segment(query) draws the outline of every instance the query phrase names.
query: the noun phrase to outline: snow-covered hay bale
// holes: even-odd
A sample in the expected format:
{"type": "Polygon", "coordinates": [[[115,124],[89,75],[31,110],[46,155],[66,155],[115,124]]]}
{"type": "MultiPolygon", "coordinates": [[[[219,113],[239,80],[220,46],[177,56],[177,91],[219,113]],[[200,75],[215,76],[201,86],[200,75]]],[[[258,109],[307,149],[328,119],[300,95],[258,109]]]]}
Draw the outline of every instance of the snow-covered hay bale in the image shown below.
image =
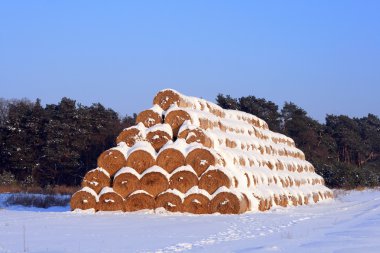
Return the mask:
{"type": "Polygon", "coordinates": [[[124,211],[124,198],[117,193],[110,187],[106,187],[104,188],[103,188],[99,195],[99,200],[97,204],[97,210],[100,211],[124,211]]]}
{"type": "Polygon", "coordinates": [[[183,210],[183,203],[182,197],[183,199],[183,195],[181,192],[174,190],[168,190],[164,192],[159,194],[156,198],[155,203],[155,208],[159,208],[161,207],[171,212],[182,212],[183,210]]]}
{"type": "Polygon", "coordinates": [[[99,157],[97,162],[98,166],[104,169],[112,176],[119,170],[127,165],[127,160],[126,162],[125,155],[118,149],[110,149],[105,151],[99,156],[99,157]]]}
{"type": "Polygon", "coordinates": [[[74,193],[71,198],[70,203],[71,210],[77,210],[75,209],[85,210],[92,209],[96,210],[97,206],[97,202],[98,196],[96,192],[92,189],[88,187],[84,187],[84,188],[74,193]]]}
{"type": "Polygon", "coordinates": [[[207,214],[211,213],[210,210],[210,200],[211,196],[206,191],[199,189],[196,187],[194,187],[186,193],[183,204],[183,211],[186,212],[196,214],[207,214]]]}
{"type": "Polygon", "coordinates": [[[151,144],[156,151],[157,152],[169,141],[173,139],[173,133],[171,127],[167,124],[159,124],[147,129],[146,140],[151,143],[151,144]]]}
{"type": "Polygon", "coordinates": [[[145,127],[141,122],[140,124],[124,129],[118,136],[116,140],[117,144],[124,142],[128,147],[132,147],[137,141],[141,141],[145,139],[145,127]]]}
{"type": "Polygon", "coordinates": [[[186,157],[185,148],[186,143],[182,140],[178,139],[176,142],[167,144],[162,148],[158,154],[157,159],[157,165],[161,167],[167,171],[169,173],[170,173],[179,167],[184,166],[186,157]]]}
{"type": "Polygon", "coordinates": [[[141,122],[142,124],[143,122],[144,126],[148,128],[161,123],[163,122],[163,118],[162,116],[163,110],[158,106],[156,105],[151,108],[147,110],[145,110],[139,113],[136,118],[136,124],[141,122]]]}
{"type": "Polygon", "coordinates": [[[140,175],[133,169],[129,167],[124,167],[115,174],[113,181],[113,187],[114,191],[121,195],[124,199],[125,198],[131,193],[135,191],[140,189],[140,175]]]}
{"type": "Polygon", "coordinates": [[[190,189],[193,187],[198,185],[198,177],[193,169],[189,166],[183,166],[173,171],[170,177],[169,184],[170,189],[175,189],[183,193],[185,193],[190,189]]]}
{"type": "Polygon", "coordinates": [[[137,142],[133,147],[129,149],[128,153],[128,157],[126,161],[126,166],[134,169],[140,174],[146,170],[146,169],[151,167],[155,165],[156,161],[155,160],[156,153],[154,149],[150,143],[148,142],[142,141],[144,142],[137,142]]]}
{"type": "Polygon", "coordinates": [[[211,139],[211,138],[208,137],[203,129],[199,128],[190,129],[188,128],[180,128],[178,135],[178,139],[179,138],[185,139],[188,144],[193,143],[199,143],[206,147],[211,148],[213,147],[213,143],[211,139]]]}
{"type": "Polygon", "coordinates": [[[97,193],[99,193],[100,192],[102,188],[109,186],[111,182],[110,175],[107,171],[101,168],[97,168],[87,172],[82,182],[82,187],[88,187],[92,189],[97,193]]]}
{"type": "MultiPolygon", "coordinates": [[[[274,196],[274,200],[275,204],[279,206],[286,207],[288,206],[288,197],[284,194],[280,195],[276,195],[274,196]]],[[[305,199],[307,199],[305,204],[309,203],[308,202],[308,198],[305,199]]]]}
{"type": "Polygon", "coordinates": [[[228,173],[227,174],[227,170],[215,169],[211,169],[213,170],[208,170],[202,174],[202,175],[199,181],[199,188],[206,190],[208,193],[212,194],[218,189],[223,186],[230,188],[233,184],[233,180],[232,176],[228,173]]]}
{"type": "Polygon", "coordinates": [[[239,214],[247,211],[248,209],[248,204],[249,206],[248,200],[245,195],[242,194],[238,192],[228,191],[227,189],[217,193],[212,199],[210,203],[210,209],[211,213],[220,212],[218,213],[225,214],[239,214]]]}
{"type": "Polygon", "coordinates": [[[210,167],[208,166],[213,166],[217,165],[218,161],[218,159],[210,150],[202,148],[195,148],[187,154],[186,160],[186,164],[191,166],[194,169],[198,176],[200,176],[210,167]]]}
{"type": "Polygon", "coordinates": [[[153,100],[153,104],[158,105],[165,111],[169,109],[171,105],[177,104],[175,105],[182,107],[186,107],[187,105],[187,103],[182,99],[180,94],[174,91],[175,90],[165,89],[167,90],[163,90],[157,93],[153,100]]]}
{"type": "Polygon", "coordinates": [[[146,192],[141,190],[139,190],[130,194],[124,202],[124,207],[125,211],[130,212],[148,209],[149,210],[151,210],[155,208],[155,200],[153,196],[146,192]]]}
{"type": "Polygon", "coordinates": [[[266,211],[271,209],[269,208],[271,208],[273,204],[272,203],[272,199],[270,198],[260,198],[259,201],[258,210],[261,211],[266,211]]]}
{"type": "Polygon", "coordinates": [[[156,196],[161,193],[165,191],[169,188],[169,180],[170,176],[165,170],[160,167],[156,166],[153,166],[145,171],[141,176],[140,185],[141,190],[143,190],[155,197],[156,196]]]}
{"type": "Polygon", "coordinates": [[[176,109],[168,112],[165,117],[165,123],[169,124],[171,127],[173,131],[173,136],[177,137],[180,128],[186,120],[190,120],[191,122],[191,117],[189,113],[184,110],[180,109],[176,109]]]}

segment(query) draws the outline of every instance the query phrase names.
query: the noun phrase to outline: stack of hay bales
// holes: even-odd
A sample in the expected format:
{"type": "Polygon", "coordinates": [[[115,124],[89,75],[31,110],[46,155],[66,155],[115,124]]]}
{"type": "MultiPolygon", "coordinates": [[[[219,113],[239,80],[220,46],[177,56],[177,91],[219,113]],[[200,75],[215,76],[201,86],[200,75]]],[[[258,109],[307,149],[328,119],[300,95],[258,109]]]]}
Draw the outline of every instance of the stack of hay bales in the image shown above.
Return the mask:
{"type": "Polygon", "coordinates": [[[83,179],[83,188],[72,196],[71,209],[93,209],[97,211],[132,211],[162,208],[174,212],[187,212],[197,214],[219,213],[234,214],[250,211],[265,211],[274,206],[296,206],[316,203],[333,197],[332,191],[325,186],[323,178],[315,173],[314,167],[306,161],[303,152],[296,148],[293,140],[281,134],[270,131],[266,122],[250,114],[238,111],[226,110],[208,101],[183,95],[173,90],[162,90],[154,97],[153,107],[140,113],[137,117],[137,125],[123,130],[117,138],[117,146],[102,153],[98,159],[98,168],[88,172],[83,179]]]}

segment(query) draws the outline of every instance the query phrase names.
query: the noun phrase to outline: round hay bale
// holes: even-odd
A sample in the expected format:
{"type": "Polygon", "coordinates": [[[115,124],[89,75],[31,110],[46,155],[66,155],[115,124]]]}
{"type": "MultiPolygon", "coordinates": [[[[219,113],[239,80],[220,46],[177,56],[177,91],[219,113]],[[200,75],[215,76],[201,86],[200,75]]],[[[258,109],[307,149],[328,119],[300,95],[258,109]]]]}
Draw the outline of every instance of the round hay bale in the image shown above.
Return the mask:
{"type": "Polygon", "coordinates": [[[83,179],[81,186],[84,187],[88,187],[92,189],[98,194],[101,190],[101,189],[105,187],[110,186],[111,181],[110,178],[110,174],[105,170],[101,168],[97,168],[87,172],[83,179]]]}
{"type": "Polygon", "coordinates": [[[131,193],[137,190],[140,190],[140,175],[133,169],[129,167],[124,167],[115,174],[113,181],[113,187],[114,191],[121,195],[124,199],[125,198],[131,193]]]}
{"type": "Polygon", "coordinates": [[[244,212],[248,210],[248,202],[247,198],[240,194],[232,192],[223,191],[218,193],[212,198],[212,199],[210,203],[210,209],[211,213],[220,212],[218,213],[225,214],[239,214],[244,212]]]}
{"type": "Polygon", "coordinates": [[[124,203],[124,208],[127,212],[131,212],[136,211],[149,209],[150,210],[154,209],[155,205],[155,200],[153,196],[146,192],[141,190],[139,190],[130,194],[127,198],[124,203]]]}
{"type": "Polygon", "coordinates": [[[145,110],[139,113],[136,118],[136,123],[140,123],[140,122],[144,124],[144,126],[148,128],[161,123],[163,122],[162,111],[162,110],[159,106],[155,105],[155,106],[147,110],[145,110]]]}
{"type": "Polygon", "coordinates": [[[172,90],[166,89],[168,90],[163,90],[157,93],[153,100],[153,104],[158,105],[164,110],[168,110],[171,105],[176,104],[179,106],[183,105],[183,98],[182,100],[180,94],[172,90]]]}
{"type": "Polygon", "coordinates": [[[141,141],[145,139],[145,127],[141,122],[140,124],[124,129],[118,136],[116,140],[117,144],[124,142],[128,147],[132,147],[137,141],[141,141]]]}
{"type": "Polygon", "coordinates": [[[100,167],[104,169],[112,176],[119,170],[123,167],[127,166],[127,162],[126,161],[125,156],[120,150],[120,149],[113,148],[105,151],[99,156],[97,161],[98,167],[100,167]]]}
{"type": "Polygon", "coordinates": [[[146,140],[151,143],[151,144],[157,153],[164,145],[168,143],[168,141],[172,140],[173,135],[171,127],[167,124],[161,124],[153,127],[147,130],[146,140]]]}
{"type": "Polygon", "coordinates": [[[185,165],[185,157],[183,153],[179,150],[174,148],[168,148],[163,150],[158,154],[157,159],[157,165],[161,167],[167,171],[169,173],[180,167],[185,165]]]}
{"type": "Polygon", "coordinates": [[[183,211],[186,212],[194,214],[208,214],[210,213],[210,209],[209,205],[210,203],[210,199],[206,196],[201,193],[193,193],[188,195],[187,195],[184,200],[183,207],[183,211]]]}
{"type": "Polygon", "coordinates": [[[141,176],[140,184],[141,190],[143,190],[147,192],[153,196],[154,197],[161,193],[165,191],[169,188],[169,180],[170,176],[165,170],[160,167],[156,166],[153,166],[145,171],[141,176]]]}
{"type": "Polygon", "coordinates": [[[165,123],[169,124],[171,127],[173,131],[173,136],[176,137],[177,137],[179,130],[182,125],[186,120],[190,120],[191,122],[191,117],[185,110],[177,109],[175,110],[173,110],[166,114],[165,119],[165,123]]]}
{"type": "Polygon", "coordinates": [[[209,166],[215,166],[217,161],[215,157],[209,150],[201,148],[196,148],[189,152],[189,153],[186,158],[186,164],[192,166],[193,170],[194,169],[198,176],[200,176],[207,170],[209,166]]]}
{"type": "Polygon", "coordinates": [[[209,170],[202,174],[202,175],[199,181],[199,188],[206,190],[208,193],[212,194],[218,189],[223,186],[230,188],[232,185],[232,179],[225,173],[221,170],[217,169],[212,169],[214,170],[209,170]]]}
{"type": "Polygon", "coordinates": [[[287,196],[283,194],[284,195],[275,195],[274,200],[275,204],[279,206],[286,207],[288,206],[288,200],[287,196]]]}
{"type": "Polygon", "coordinates": [[[124,211],[124,201],[123,197],[118,194],[113,189],[109,187],[104,187],[106,188],[103,188],[99,195],[99,200],[97,204],[97,209],[100,211],[124,211]]]}
{"type": "Polygon", "coordinates": [[[314,203],[320,202],[319,201],[320,197],[319,199],[319,194],[317,193],[313,193],[312,196],[314,203]]]}
{"type": "Polygon", "coordinates": [[[81,209],[82,210],[94,209],[96,212],[97,204],[97,200],[98,196],[94,190],[88,187],[84,187],[84,188],[74,193],[71,198],[70,203],[71,210],[81,209]]]}
{"type": "Polygon", "coordinates": [[[183,166],[181,167],[180,167],[174,171],[172,173],[169,180],[169,188],[171,189],[175,189],[183,193],[185,193],[193,187],[198,185],[198,177],[193,169],[189,166],[183,166]]]}
{"type": "Polygon", "coordinates": [[[137,142],[128,152],[128,157],[126,161],[126,165],[122,167],[130,167],[134,169],[139,173],[143,173],[146,169],[151,167],[155,165],[156,163],[155,159],[156,153],[155,151],[149,142],[137,142]]]}
{"type": "Polygon", "coordinates": [[[178,138],[185,139],[188,144],[193,143],[199,143],[206,147],[211,148],[213,147],[213,143],[211,139],[212,138],[209,138],[203,130],[199,128],[195,128],[197,129],[188,129],[180,130],[179,135],[178,133],[178,138]]]}
{"type": "Polygon", "coordinates": [[[162,207],[168,211],[173,212],[182,212],[183,210],[183,201],[181,197],[181,193],[177,191],[170,190],[162,193],[157,196],[155,202],[155,207],[156,209],[162,207]]]}
{"type": "Polygon", "coordinates": [[[259,201],[259,205],[258,207],[259,211],[265,211],[270,210],[270,209],[272,206],[272,202],[270,198],[260,198],[259,201]]]}

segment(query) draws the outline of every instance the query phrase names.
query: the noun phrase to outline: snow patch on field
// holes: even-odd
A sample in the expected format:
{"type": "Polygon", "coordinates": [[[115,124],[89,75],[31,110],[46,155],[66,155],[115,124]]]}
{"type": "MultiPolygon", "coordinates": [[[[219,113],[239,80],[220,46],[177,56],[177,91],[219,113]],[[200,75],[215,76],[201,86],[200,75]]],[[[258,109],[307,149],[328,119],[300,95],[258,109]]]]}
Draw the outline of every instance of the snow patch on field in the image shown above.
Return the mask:
{"type": "MultiPolygon", "coordinates": [[[[380,191],[372,190],[343,192],[339,190],[337,198],[333,201],[310,206],[279,208],[263,213],[247,213],[240,215],[195,215],[161,212],[155,214],[151,212],[123,213],[86,213],[68,212],[68,207],[44,209],[15,207],[0,207],[0,252],[188,252],[306,252],[310,253],[317,252],[380,252],[380,191]]],[[[0,194],[0,201],[5,197],[0,194]]]]}

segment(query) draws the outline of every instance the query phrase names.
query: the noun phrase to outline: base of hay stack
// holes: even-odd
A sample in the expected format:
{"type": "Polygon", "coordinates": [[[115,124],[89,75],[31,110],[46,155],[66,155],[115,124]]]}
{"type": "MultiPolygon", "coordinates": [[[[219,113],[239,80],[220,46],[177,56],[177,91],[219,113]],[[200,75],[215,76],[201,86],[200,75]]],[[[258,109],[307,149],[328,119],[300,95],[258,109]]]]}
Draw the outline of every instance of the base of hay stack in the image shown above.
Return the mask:
{"type": "Polygon", "coordinates": [[[158,154],[157,159],[157,165],[161,167],[167,171],[169,173],[180,167],[185,165],[185,157],[182,152],[176,149],[172,148],[168,148],[163,150],[158,154]]]}
{"type": "Polygon", "coordinates": [[[157,166],[153,166],[144,172],[141,176],[140,182],[140,186],[141,190],[148,192],[150,194],[155,197],[156,196],[161,193],[165,191],[169,188],[169,175],[166,171],[161,168],[157,166]]]}
{"type": "Polygon", "coordinates": [[[196,148],[189,152],[189,153],[186,158],[186,164],[191,166],[194,169],[198,176],[200,176],[206,171],[209,166],[214,166],[216,163],[216,159],[212,153],[209,150],[200,148],[196,148]]]}
{"type": "Polygon", "coordinates": [[[244,195],[236,194],[232,192],[221,192],[214,196],[210,203],[210,211],[213,213],[218,212],[222,214],[240,214],[245,212],[248,210],[248,206],[249,204],[247,199],[244,195]]]}
{"type": "Polygon", "coordinates": [[[221,187],[226,186],[224,187],[230,188],[232,184],[231,180],[232,178],[225,174],[223,171],[215,169],[216,170],[210,170],[203,173],[199,181],[199,188],[206,190],[209,194],[213,194],[215,191],[221,187]]]}
{"type": "Polygon", "coordinates": [[[99,157],[97,162],[98,166],[104,169],[112,176],[119,170],[123,167],[125,167],[127,163],[124,154],[120,151],[116,149],[109,149],[111,150],[104,151],[99,157]]]}
{"type": "Polygon", "coordinates": [[[97,204],[97,210],[100,211],[124,211],[124,201],[123,197],[118,194],[119,193],[114,192],[112,188],[108,187],[107,187],[103,189],[99,195],[99,200],[97,204]]]}
{"type": "Polygon", "coordinates": [[[163,120],[162,115],[162,110],[160,107],[156,106],[153,107],[153,108],[143,111],[138,114],[136,118],[136,124],[141,122],[142,124],[143,122],[144,126],[148,128],[158,124],[162,123],[163,120]]]}
{"type": "Polygon", "coordinates": [[[92,189],[97,193],[99,193],[100,192],[102,188],[110,186],[110,177],[109,173],[105,170],[101,168],[96,168],[98,169],[94,169],[87,172],[82,182],[82,187],[88,187],[92,189]]]}
{"type": "Polygon", "coordinates": [[[94,211],[96,211],[97,205],[97,195],[95,191],[88,187],[84,187],[84,188],[74,193],[71,198],[70,203],[71,210],[75,210],[78,209],[83,210],[94,209],[94,211]]]}
{"type": "Polygon", "coordinates": [[[139,190],[130,194],[124,202],[124,207],[125,211],[130,212],[149,209],[150,210],[151,210],[155,208],[155,200],[153,196],[146,192],[141,190],[139,190]]]}
{"type": "Polygon", "coordinates": [[[125,198],[131,193],[137,190],[140,190],[140,175],[133,169],[129,167],[124,167],[116,173],[113,182],[113,187],[114,191],[121,195],[124,199],[125,198]]]}
{"type": "Polygon", "coordinates": [[[160,194],[156,197],[155,203],[155,207],[156,209],[161,207],[171,212],[181,212],[183,211],[183,207],[182,198],[180,197],[181,193],[177,191],[177,194],[176,191],[169,190],[160,194]]]}
{"type": "Polygon", "coordinates": [[[169,188],[171,189],[175,189],[183,193],[185,193],[193,187],[198,185],[198,178],[193,169],[189,166],[183,166],[173,171],[169,181],[169,188]]]}

